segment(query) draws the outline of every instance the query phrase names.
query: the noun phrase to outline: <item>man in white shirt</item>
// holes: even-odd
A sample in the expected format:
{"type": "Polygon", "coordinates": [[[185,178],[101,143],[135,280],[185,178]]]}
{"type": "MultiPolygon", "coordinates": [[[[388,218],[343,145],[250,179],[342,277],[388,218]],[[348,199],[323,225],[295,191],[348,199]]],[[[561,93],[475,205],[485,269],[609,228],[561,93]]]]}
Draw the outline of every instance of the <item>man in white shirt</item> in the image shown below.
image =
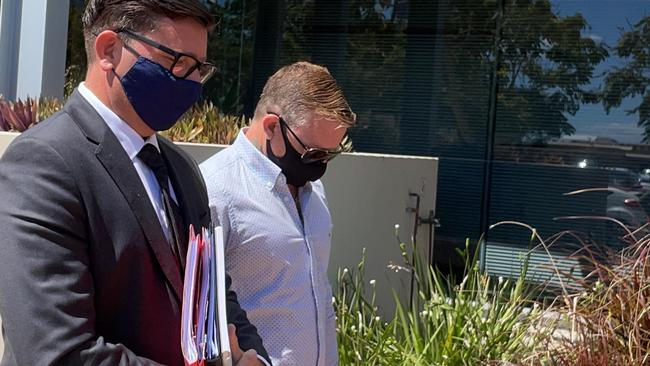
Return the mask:
{"type": "Polygon", "coordinates": [[[218,217],[226,236],[226,269],[233,278],[233,288],[238,294],[240,304],[264,340],[264,344],[274,365],[337,365],[338,359],[332,293],[327,277],[332,223],[320,177],[325,173],[327,162],[343,151],[342,144],[347,129],[355,123],[355,118],[340,88],[326,68],[306,62],[299,62],[282,68],[270,78],[264,88],[250,126],[242,130],[233,145],[204,162],[200,167],[208,188],[213,217],[218,217]]]}

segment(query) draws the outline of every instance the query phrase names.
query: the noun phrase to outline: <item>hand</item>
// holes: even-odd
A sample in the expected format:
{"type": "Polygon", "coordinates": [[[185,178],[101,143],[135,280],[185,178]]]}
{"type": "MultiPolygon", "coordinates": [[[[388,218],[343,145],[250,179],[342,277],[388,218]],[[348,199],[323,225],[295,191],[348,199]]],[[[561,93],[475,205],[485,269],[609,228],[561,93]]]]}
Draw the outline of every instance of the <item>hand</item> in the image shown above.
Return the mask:
{"type": "Polygon", "coordinates": [[[233,361],[234,366],[266,366],[257,357],[257,353],[255,349],[250,349],[245,352],[243,352],[239,346],[237,337],[236,336],[236,327],[232,324],[228,324],[229,339],[233,361]]]}

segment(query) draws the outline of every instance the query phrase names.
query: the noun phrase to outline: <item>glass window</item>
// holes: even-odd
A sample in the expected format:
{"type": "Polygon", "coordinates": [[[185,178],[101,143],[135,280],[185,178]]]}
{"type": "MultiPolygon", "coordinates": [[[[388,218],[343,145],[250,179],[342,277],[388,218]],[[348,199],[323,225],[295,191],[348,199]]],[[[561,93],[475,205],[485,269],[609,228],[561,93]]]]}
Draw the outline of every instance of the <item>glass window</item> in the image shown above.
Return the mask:
{"type": "MultiPolygon", "coordinates": [[[[350,132],[356,151],[435,156],[440,157],[437,216],[442,226],[436,231],[437,259],[446,263],[467,238],[476,238],[492,224],[504,220],[519,220],[538,228],[543,237],[565,230],[581,232],[589,241],[620,247],[620,231],[612,221],[592,218],[613,218],[633,229],[645,224],[650,205],[650,89],[650,3],[641,0],[291,0],[280,1],[218,0],[210,6],[221,22],[210,39],[209,55],[222,70],[206,87],[205,95],[226,113],[251,115],[266,79],[281,66],[302,59],[325,65],[341,84],[358,118],[358,125],[350,132]]],[[[494,251],[487,258],[503,268],[515,268],[514,252],[529,245],[530,232],[506,227],[491,231],[488,240],[494,251]]],[[[78,59],[79,37],[69,40],[69,65],[86,63],[78,59]]],[[[71,12],[84,2],[72,0],[71,12]]]]}
{"type": "MultiPolygon", "coordinates": [[[[650,49],[650,5],[647,1],[627,0],[569,0],[535,1],[506,1],[502,32],[499,36],[499,75],[492,169],[489,173],[490,191],[489,223],[510,220],[522,221],[537,228],[543,238],[569,229],[580,236],[580,241],[567,238],[555,244],[551,252],[571,253],[584,243],[608,250],[624,247],[627,241],[621,239],[626,232],[614,219],[634,231],[649,221],[648,217],[639,200],[645,191],[639,173],[650,166],[647,141],[650,105],[647,53],[650,49]]],[[[515,250],[530,245],[530,232],[504,227],[490,233],[488,251],[488,264],[499,270],[508,267],[508,262],[489,253],[505,253],[504,248],[515,250]]]]}
{"type": "MultiPolygon", "coordinates": [[[[643,186],[634,176],[648,167],[649,148],[644,144],[650,99],[647,92],[647,61],[643,56],[647,51],[649,3],[635,0],[614,1],[560,0],[450,1],[366,0],[304,1],[292,0],[285,7],[279,2],[268,2],[258,8],[271,18],[258,23],[256,42],[251,107],[267,77],[279,66],[302,58],[326,65],[339,80],[359,117],[359,124],[351,133],[357,151],[439,156],[440,164],[437,214],[442,225],[435,235],[441,249],[463,244],[465,237],[476,238],[491,224],[503,220],[517,220],[536,226],[545,236],[566,229],[588,232],[589,238],[610,242],[612,229],[592,222],[559,219],[574,216],[632,217],[630,224],[644,223],[645,216],[638,211],[630,212],[626,194],[640,193],[643,186]],[[624,193],[597,192],[566,195],[584,188],[620,188],[624,193]]],[[[529,233],[509,228],[491,232],[490,242],[521,246],[528,242],[529,233]]]]}

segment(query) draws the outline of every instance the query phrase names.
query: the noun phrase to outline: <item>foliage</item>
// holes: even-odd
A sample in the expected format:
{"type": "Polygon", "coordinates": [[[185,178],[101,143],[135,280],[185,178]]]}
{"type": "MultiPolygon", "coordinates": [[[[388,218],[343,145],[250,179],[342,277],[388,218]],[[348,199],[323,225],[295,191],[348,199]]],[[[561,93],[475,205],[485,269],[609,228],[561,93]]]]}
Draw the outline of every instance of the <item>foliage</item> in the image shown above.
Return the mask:
{"type": "Polygon", "coordinates": [[[367,289],[366,280],[364,275],[365,261],[365,248],[360,262],[357,271],[345,269],[338,271],[338,283],[337,292],[334,299],[334,305],[336,310],[339,357],[340,365],[374,365],[399,364],[402,357],[396,336],[396,320],[385,322],[378,314],[378,309],[375,304],[375,281],[368,282],[371,288],[367,289]],[[369,300],[365,295],[369,293],[369,300]]]}
{"type": "Polygon", "coordinates": [[[66,60],[64,97],[67,98],[84,78],[86,73],[87,63],[84,38],[83,34],[82,17],[85,4],[83,0],[73,0],[70,4],[70,11],[68,21],[68,33],[66,53],[66,60]]]}
{"type": "Polygon", "coordinates": [[[416,301],[411,305],[403,304],[396,296],[397,309],[394,319],[387,322],[378,317],[374,301],[375,281],[366,282],[363,276],[364,260],[360,264],[357,272],[346,270],[339,272],[339,284],[335,302],[340,358],[342,365],[474,365],[515,362],[522,364],[540,364],[538,347],[546,342],[553,330],[552,326],[540,327],[541,309],[528,297],[525,282],[525,268],[517,279],[494,279],[481,272],[473,256],[465,255],[466,271],[460,284],[424,263],[414,254],[410,254],[406,244],[400,243],[406,268],[414,273],[416,301]],[[370,292],[370,301],[364,296],[370,292]],[[372,287],[368,292],[367,283],[372,287]]]}
{"type": "Polygon", "coordinates": [[[363,275],[365,260],[361,261],[357,271],[345,270],[339,272],[338,289],[335,300],[339,349],[341,365],[476,365],[495,364],[584,366],[589,365],[646,365],[650,363],[650,248],[649,223],[635,231],[622,227],[626,234],[620,238],[629,246],[621,253],[610,253],[609,257],[580,239],[580,233],[565,231],[543,240],[532,227],[517,222],[503,222],[494,225],[514,224],[528,228],[538,245],[549,253],[549,246],[567,236],[582,242],[582,250],[573,256],[589,263],[593,270],[587,277],[577,278],[572,273],[563,273],[552,259],[549,264],[560,280],[561,294],[554,300],[543,306],[532,300],[530,289],[525,282],[527,268],[526,259],[519,275],[512,279],[493,278],[480,271],[476,261],[464,252],[466,263],[465,274],[459,283],[421,262],[404,243],[400,244],[405,263],[404,268],[414,274],[416,301],[407,305],[396,297],[397,310],[393,320],[380,319],[374,302],[376,281],[366,281],[363,275]]]}
{"type": "MultiPolygon", "coordinates": [[[[574,132],[565,114],[576,114],[582,102],[595,102],[595,96],[585,88],[590,84],[596,66],[608,56],[605,46],[587,37],[582,37],[582,31],[590,28],[586,20],[579,12],[568,17],[554,14],[550,0],[507,0],[502,14],[494,2],[486,1],[482,3],[483,8],[476,12],[460,12],[454,24],[457,28],[453,34],[464,41],[456,48],[452,45],[453,53],[461,66],[470,70],[478,68],[491,69],[494,62],[497,68],[498,88],[497,110],[499,121],[507,121],[508,125],[500,129],[497,143],[516,143],[545,140],[574,132]],[[475,41],[466,34],[489,34],[496,31],[496,47],[488,42],[477,45],[466,43],[475,41]],[[468,64],[466,60],[475,60],[468,64]]],[[[468,75],[476,80],[477,74],[457,70],[451,73],[450,78],[463,79],[468,75]]],[[[449,84],[462,86],[470,84],[472,80],[455,80],[449,84]]],[[[460,102],[465,100],[462,89],[455,95],[460,102]]]]}
{"type": "Polygon", "coordinates": [[[196,105],[183,115],[179,121],[170,130],[160,133],[173,141],[177,141],[201,143],[230,144],[235,140],[240,129],[247,124],[246,118],[223,114],[210,102],[205,102],[196,105]]]}
{"type": "MultiPolygon", "coordinates": [[[[612,250],[614,243],[603,246],[591,240],[588,234],[575,231],[563,231],[543,240],[534,228],[524,224],[513,222],[504,222],[493,225],[512,224],[528,228],[539,243],[538,247],[549,253],[550,266],[557,276],[562,292],[545,311],[561,322],[563,332],[557,332],[546,349],[538,353],[539,358],[545,358],[549,364],[565,366],[610,365],[647,365],[650,361],[650,289],[650,222],[636,229],[630,229],[618,220],[607,217],[591,216],[575,217],[575,219],[601,220],[619,225],[622,233],[619,239],[625,248],[621,251],[612,250]],[[549,252],[551,246],[566,239],[580,243],[579,250],[570,256],[588,270],[587,276],[561,270],[549,252]]],[[[582,191],[605,190],[596,188],[582,191]]]]}
{"type": "Polygon", "coordinates": [[[22,132],[50,116],[61,109],[62,105],[57,99],[48,99],[44,98],[37,100],[29,98],[24,101],[19,100],[15,102],[6,101],[0,97],[0,131],[17,131],[22,132]]]}
{"type": "Polygon", "coordinates": [[[602,100],[607,112],[614,108],[619,107],[624,99],[630,97],[640,97],[640,103],[631,110],[626,111],[627,114],[639,113],[638,126],[644,128],[644,142],[650,142],[650,16],[646,16],[633,26],[631,30],[624,32],[615,47],[616,54],[629,62],[622,67],[614,67],[606,74],[602,100]]]}
{"type": "MultiPolygon", "coordinates": [[[[459,285],[454,285],[455,281],[447,279],[440,273],[430,267],[418,275],[419,289],[428,288],[428,291],[418,291],[422,305],[421,309],[398,307],[404,337],[411,352],[408,360],[414,364],[459,365],[476,365],[494,362],[512,362],[532,364],[538,359],[532,356],[535,350],[549,334],[549,331],[533,332],[529,329],[537,329],[540,311],[528,295],[525,282],[526,265],[515,280],[491,277],[485,273],[480,272],[478,263],[467,256],[466,250],[466,272],[463,279],[459,285]]],[[[416,264],[416,267],[424,267],[420,264],[416,264]]]]}
{"type": "Polygon", "coordinates": [[[403,93],[398,93],[405,88],[404,71],[407,66],[406,62],[407,36],[406,37],[407,21],[405,17],[399,16],[393,5],[378,5],[376,1],[364,0],[354,0],[349,8],[349,31],[347,42],[347,49],[345,73],[346,80],[345,87],[350,103],[359,113],[359,124],[351,133],[353,137],[363,135],[366,140],[383,147],[387,151],[398,151],[400,139],[400,114],[403,102],[403,93]]]}
{"type": "MultiPolygon", "coordinates": [[[[551,354],[554,364],[570,366],[597,365],[647,365],[650,361],[650,235],[638,239],[632,239],[632,244],[620,253],[611,253],[608,260],[602,260],[589,252],[586,258],[594,269],[586,278],[577,280],[583,291],[563,294],[561,303],[565,305],[556,311],[572,321],[572,334],[563,340],[557,350],[551,354]]],[[[629,233],[622,238],[628,241],[647,228],[650,223],[635,232],[629,233]]]]}

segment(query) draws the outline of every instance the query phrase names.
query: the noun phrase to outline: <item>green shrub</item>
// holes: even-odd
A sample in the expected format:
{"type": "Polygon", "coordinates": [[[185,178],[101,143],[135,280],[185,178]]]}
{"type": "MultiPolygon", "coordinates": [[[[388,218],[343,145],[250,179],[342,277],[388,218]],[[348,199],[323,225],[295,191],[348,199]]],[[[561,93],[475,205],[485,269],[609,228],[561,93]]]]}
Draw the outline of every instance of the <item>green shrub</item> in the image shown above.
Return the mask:
{"type": "Polygon", "coordinates": [[[335,302],[340,359],[342,365],[461,365],[504,364],[513,363],[534,365],[541,364],[539,347],[547,343],[554,329],[552,325],[542,326],[542,310],[533,300],[525,282],[526,267],[517,279],[495,279],[480,271],[474,256],[464,253],[466,266],[465,273],[460,284],[423,262],[412,249],[403,243],[399,245],[404,259],[404,268],[413,272],[415,300],[406,305],[395,296],[397,310],[393,319],[386,321],[378,317],[374,301],[374,284],[366,283],[363,277],[364,259],[359,266],[358,271],[339,271],[339,282],[335,302]]]}
{"type": "Polygon", "coordinates": [[[357,270],[339,269],[338,274],[338,284],[334,299],[334,304],[337,321],[337,333],[340,365],[397,365],[402,361],[401,349],[396,338],[397,322],[393,320],[385,321],[379,316],[375,301],[375,288],[376,284],[374,280],[367,283],[371,288],[367,289],[364,275],[365,259],[365,248],[357,270]],[[365,298],[366,293],[370,293],[370,299],[365,298]]]}
{"type": "Polygon", "coordinates": [[[173,126],[170,130],[160,133],[173,141],[182,142],[206,143],[219,144],[229,144],[233,142],[241,128],[245,127],[248,123],[247,119],[243,116],[239,117],[235,116],[222,114],[212,102],[207,101],[194,106],[182,116],[178,123],[173,126]]]}

